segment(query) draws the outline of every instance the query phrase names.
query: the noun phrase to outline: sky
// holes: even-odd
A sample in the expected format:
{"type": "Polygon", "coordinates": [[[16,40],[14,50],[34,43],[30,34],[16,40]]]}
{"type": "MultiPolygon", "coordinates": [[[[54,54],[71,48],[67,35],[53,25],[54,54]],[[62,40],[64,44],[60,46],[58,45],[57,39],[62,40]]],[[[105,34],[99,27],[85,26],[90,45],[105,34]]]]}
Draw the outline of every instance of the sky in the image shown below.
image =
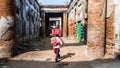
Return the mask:
{"type": "Polygon", "coordinates": [[[41,3],[43,4],[41,5],[66,5],[67,1],[69,2],[71,0],[37,0],[41,3]]]}

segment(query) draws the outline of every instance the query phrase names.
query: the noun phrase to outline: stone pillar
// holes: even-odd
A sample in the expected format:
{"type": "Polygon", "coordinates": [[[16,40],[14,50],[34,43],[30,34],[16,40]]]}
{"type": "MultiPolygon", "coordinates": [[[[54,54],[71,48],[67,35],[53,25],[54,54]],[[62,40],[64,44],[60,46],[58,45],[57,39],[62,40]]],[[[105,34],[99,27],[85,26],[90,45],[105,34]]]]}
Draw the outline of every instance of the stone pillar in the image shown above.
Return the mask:
{"type": "Polygon", "coordinates": [[[87,45],[87,57],[91,59],[97,59],[103,57],[104,53],[104,37],[105,23],[103,19],[101,14],[104,6],[105,0],[88,0],[88,27],[87,42],[88,40],[87,45]]]}
{"type": "Polygon", "coordinates": [[[14,0],[10,1],[12,0],[0,0],[0,58],[10,58],[12,55],[12,49],[11,51],[12,48],[15,44],[15,38],[14,40],[15,36],[15,31],[14,33],[15,29],[14,31],[15,27],[15,20],[14,22],[15,16],[15,9],[14,4],[15,6],[15,1],[14,0]]]}
{"type": "Polygon", "coordinates": [[[63,37],[66,37],[67,35],[67,30],[68,32],[67,26],[68,28],[67,21],[67,13],[63,13],[63,37]]]}

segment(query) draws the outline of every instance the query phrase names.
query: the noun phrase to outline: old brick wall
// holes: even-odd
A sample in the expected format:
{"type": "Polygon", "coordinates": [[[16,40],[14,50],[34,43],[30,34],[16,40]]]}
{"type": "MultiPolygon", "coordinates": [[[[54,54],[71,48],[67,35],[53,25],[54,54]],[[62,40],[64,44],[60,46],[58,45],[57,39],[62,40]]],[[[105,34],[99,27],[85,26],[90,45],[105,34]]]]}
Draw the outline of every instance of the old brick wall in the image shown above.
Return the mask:
{"type": "Polygon", "coordinates": [[[88,3],[88,28],[87,32],[88,30],[87,39],[87,57],[93,59],[97,59],[103,57],[104,53],[104,46],[103,48],[104,42],[104,23],[105,23],[101,16],[102,11],[104,6],[104,0],[89,0],[88,3]]]}
{"type": "Polygon", "coordinates": [[[63,37],[66,37],[67,35],[67,25],[68,27],[67,22],[67,13],[63,13],[63,37]]]}
{"type": "Polygon", "coordinates": [[[68,24],[68,36],[70,37],[74,37],[75,33],[75,22],[70,23],[72,24],[68,24]]]}
{"type": "Polygon", "coordinates": [[[15,35],[15,31],[14,33],[15,29],[15,23],[14,25],[15,21],[14,22],[15,14],[15,10],[14,6],[15,8],[14,3],[15,3],[14,0],[10,1],[12,0],[0,0],[0,33],[2,33],[1,37],[0,40],[0,58],[7,58],[11,57],[12,53],[11,50],[14,44],[15,44],[15,39],[14,41],[15,35]],[[3,33],[2,32],[6,30],[7,31],[3,33]],[[13,25],[8,25],[11,24],[13,25]]]}
{"type": "Polygon", "coordinates": [[[0,0],[0,16],[6,16],[4,17],[11,16],[15,16],[15,14],[14,11],[15,13],[14,6],[15,8],[14,4],[14,0],[10,1],[12,0],[0,0]]]}
{"type": "Polygon", "coordinates": [[[108,19],[107,17],[107,20],[106,25],[107,23],[106,28],[106,55],[108,55],[113,56],[114,52],[114,10],[108,19]]]}

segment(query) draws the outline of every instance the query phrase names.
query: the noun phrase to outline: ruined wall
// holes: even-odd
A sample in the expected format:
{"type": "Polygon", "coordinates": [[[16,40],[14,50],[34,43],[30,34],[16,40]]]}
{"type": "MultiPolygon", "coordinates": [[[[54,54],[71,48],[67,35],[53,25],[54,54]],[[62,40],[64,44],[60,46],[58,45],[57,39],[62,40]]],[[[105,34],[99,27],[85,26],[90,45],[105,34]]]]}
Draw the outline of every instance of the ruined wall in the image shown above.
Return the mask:
{"type": "Polygon", "coordinates": [[[104,46],[103,48],[104,42],[104,22],[105,24],[104,19],[102,19],[101,15],[104,5],[104,0],[89,0],[88,3],[88,28],[87,32],[88,30],[87,39],[87,57],[93,59],[95,59],[103,57],[104,53],[104,46]]]}
{"type": "Polygon", "coordinates": [[[11,53],[12,49],[11,51],[12,48],[15,44],[15,38],[14,40],[15,36],[15,31],[14,33],[15,29],[15,20],[14,22],[15,16],[15,7],[14,9],[15,1],[14,0],[10,1],[12,0],[0,0],[0,58],[8,58],[12,56],[12,51],[11,53]]]}

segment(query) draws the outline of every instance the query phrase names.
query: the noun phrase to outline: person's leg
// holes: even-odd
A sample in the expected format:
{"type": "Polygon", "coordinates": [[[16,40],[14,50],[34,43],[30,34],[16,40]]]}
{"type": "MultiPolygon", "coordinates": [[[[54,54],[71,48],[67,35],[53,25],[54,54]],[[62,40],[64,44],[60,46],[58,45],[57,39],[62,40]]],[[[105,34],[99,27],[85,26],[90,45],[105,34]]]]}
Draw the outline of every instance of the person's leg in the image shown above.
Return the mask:
{"type": "Polygon", "coordinates": [[[56,48],[56,54],[55,61],[58,62],[58,59],[60,55],[59,54],[59,50],[60,49],[56,48]]]}
{"type": "Polygon", "coordinates": [[[56,55],[56,48],[54,48],[54,52],[56,55]]]}
{"type": "Polygon", "coordinates": [[[59,48],[58,51],[58,58],[60,58],[60,52],[59,54],[60,50],[59,48]]]}

